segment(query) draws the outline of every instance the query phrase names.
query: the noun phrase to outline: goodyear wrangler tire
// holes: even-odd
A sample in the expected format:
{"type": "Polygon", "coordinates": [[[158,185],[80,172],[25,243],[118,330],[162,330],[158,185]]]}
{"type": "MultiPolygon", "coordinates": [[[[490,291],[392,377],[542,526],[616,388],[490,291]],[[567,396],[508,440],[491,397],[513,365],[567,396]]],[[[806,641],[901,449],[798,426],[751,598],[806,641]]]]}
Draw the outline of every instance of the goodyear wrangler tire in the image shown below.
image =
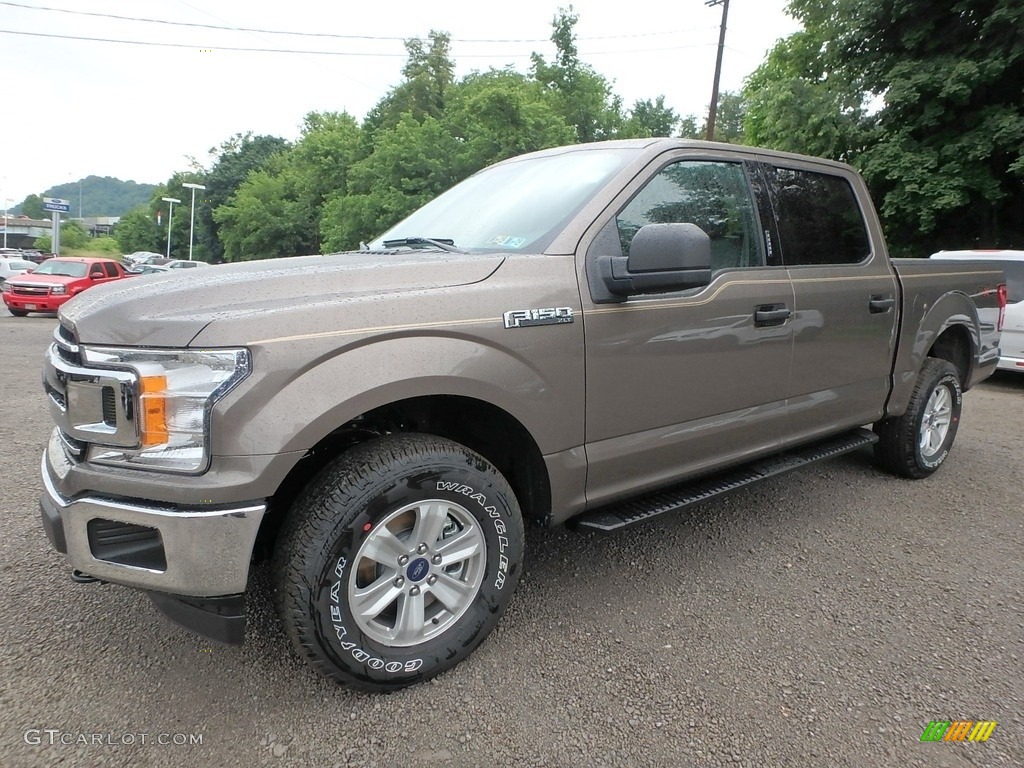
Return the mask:
{"type": "Polygon", "coordinates": [[[353,448],[328,465],[308,486],[289,512],[274,554],[275,597],[284,628],[295,649],[326,677],[353,687],[377,691],[393,690],[433,678],[466,658],[493,629],[507,605],[518,580],[522,553],[523,529],[519,506],[508,483],[487,460],[456,442],[428,435],[410,434],[378,438],[353,448]]]}
{"type": "Polygon", "coordinates": [[[945,460],[954,441],[960,418],[962,403],[962,392],[958,373],[951,363],[935,358],[927,358],[921,369],[906,412],[902,416],[875,423],[874,430],[880,438],[875,447],[875,457],[880,466],[893,473],[915,479],[923,478],[935,472],[945,460]]]}

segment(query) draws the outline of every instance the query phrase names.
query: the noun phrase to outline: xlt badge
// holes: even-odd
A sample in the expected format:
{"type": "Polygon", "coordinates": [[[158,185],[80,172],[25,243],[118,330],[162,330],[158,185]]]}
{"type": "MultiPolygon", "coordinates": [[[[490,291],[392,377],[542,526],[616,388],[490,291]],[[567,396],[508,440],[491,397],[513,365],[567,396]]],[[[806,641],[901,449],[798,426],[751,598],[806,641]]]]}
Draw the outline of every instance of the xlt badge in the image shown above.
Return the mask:
{"type": "Polygon", "coordinates": [[[555,324],[574,323],[574,316],[572,308],[568,307],[553,308],[525,309],[507,311],[503,314],[505,329],[555,324]]]}

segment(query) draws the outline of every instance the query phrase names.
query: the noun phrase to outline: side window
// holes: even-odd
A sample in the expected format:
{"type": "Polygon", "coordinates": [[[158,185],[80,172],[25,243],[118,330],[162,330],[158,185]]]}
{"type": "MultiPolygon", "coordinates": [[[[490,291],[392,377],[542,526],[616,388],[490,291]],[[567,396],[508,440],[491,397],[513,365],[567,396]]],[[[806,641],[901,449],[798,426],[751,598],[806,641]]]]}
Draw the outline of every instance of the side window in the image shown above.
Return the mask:
{"type": "Polygon", "coordinates": [[[95,264],[90,267],[89,276],[95,278],[104,278],[103,268],[101,264],[95,264]]]}
{"type": "Polygon", "coordinates": [[[104,263],[104,268],[108,277],[117,277],[118,275],[116,266],[111,262],[107,262],[109,263],[104,263]]]}
{"type": "Polygon", "coordinates": [[[759,231],[752,201],[742,166],[736,163],[701,161],[681,161],[666,167],[643,188],[618,215],[616,222],[623,255],[628,256],[632,239],[643,225],[655,223],[694,223],[710,236],[712,270],[717,271],[725,268],[758,266],[762,264],[759,231]]]}
{"type": "Polygon", "coordinates": [[[870,245],[863,218],[853,190],[847,180],[842,177],[798,169],[772,168],[776,216],[781,244],[783,262],[787,265],[857,264],[865,260],[870,256],[870,245]]]}

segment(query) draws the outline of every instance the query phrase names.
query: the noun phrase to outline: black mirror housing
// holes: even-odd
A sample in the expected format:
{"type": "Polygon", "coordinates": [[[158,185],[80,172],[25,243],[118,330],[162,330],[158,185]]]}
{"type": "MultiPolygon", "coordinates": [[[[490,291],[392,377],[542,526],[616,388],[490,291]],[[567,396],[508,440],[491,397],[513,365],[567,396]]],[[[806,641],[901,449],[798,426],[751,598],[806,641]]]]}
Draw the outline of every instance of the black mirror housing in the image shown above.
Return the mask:
{"type": "Polygon", "coordinates": [[[631,240],[629,256],[599,256],[596,260],[599,282],[604,291],[593,296],[597,303],[621,301],[630,295],[681,290],[707,285],[711,279],[710,238],[701,228],[691,223],[674,224],[651,224],[643,226],[631,240]]]}

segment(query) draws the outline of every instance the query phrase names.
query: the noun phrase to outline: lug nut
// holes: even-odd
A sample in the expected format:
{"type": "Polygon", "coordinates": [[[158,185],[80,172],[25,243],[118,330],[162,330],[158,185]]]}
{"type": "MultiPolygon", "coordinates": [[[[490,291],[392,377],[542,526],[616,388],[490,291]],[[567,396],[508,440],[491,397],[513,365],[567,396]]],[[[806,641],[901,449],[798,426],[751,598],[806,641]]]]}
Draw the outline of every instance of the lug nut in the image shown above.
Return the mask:
{"type": "Polygon", "coordinates": [[[420,587],[418,586],[414,586],[409,590],[409,594],[412,596],[418,596],[420,593],[420,587]]]}
{"type": "Polygon", "coordinates": [[[404,566],[408,564],[409,560],[409,555],[403,555],[398,558],[398,562],[399,566],[404,566]]]}
{"type": "Polygon", "coordinates": [[[428,585],[433,585],[437,582],[438,578],[436,575],[432,574],[428,577],[427,581],[428,585]]]}
{"type": "Polygon", "coordinates": [[[442,561],[442,555],[440,554],[436,554],[432,556],[431,562],[435,565],[440,565],[442,561]]]}
{"type": "Polygon", "coordinates": [[[420,543],[417,547],[417,553],[421,555],[426,553],[430,547],[425,543],[420,543]]]}
{"type": "Polygon", "coordinates": [[[405,581],[403,577],[400,576],[395,579],[393,583],[396,588],[401,588],[404,584],[405,581]]]}

